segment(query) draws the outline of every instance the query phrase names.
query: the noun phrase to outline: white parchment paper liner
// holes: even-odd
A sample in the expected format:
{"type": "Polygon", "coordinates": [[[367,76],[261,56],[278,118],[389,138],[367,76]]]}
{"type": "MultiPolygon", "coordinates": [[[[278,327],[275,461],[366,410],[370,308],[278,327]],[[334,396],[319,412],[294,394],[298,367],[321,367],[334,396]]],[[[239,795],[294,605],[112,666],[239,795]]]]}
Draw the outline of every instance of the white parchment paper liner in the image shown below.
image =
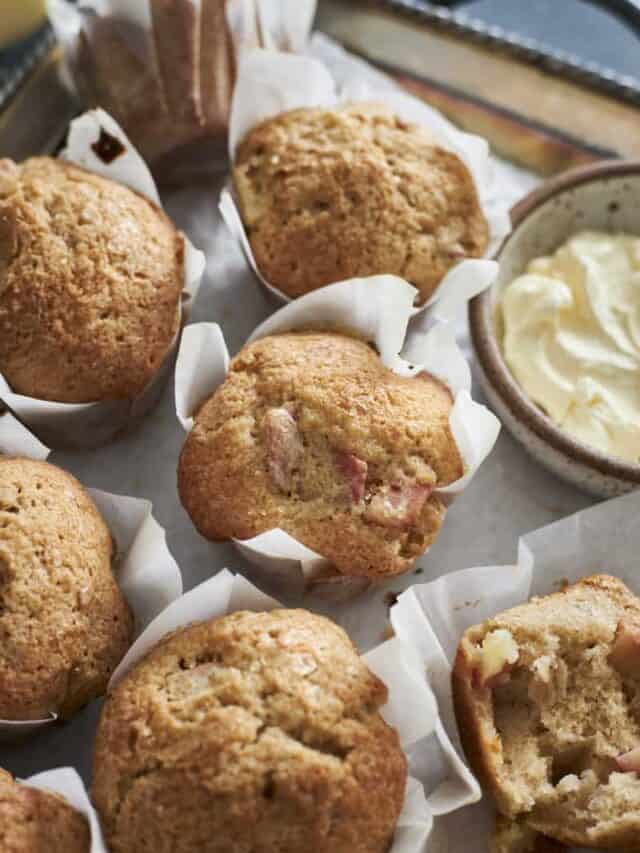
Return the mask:
{"type": "MultiPolygon", "coordinates": [[[[479,787],[453,748],[438,717],[435,700],[426,680],[420,659],[397,638],[392,638],[364,655],[363,659],[369,668],[385,682],[389,691],[389,700],[381,710],[382,717],[398,731],[401,744],[409,759],[409,771],[418,778],[409,777],[404,804],[391,853],[420,853],[431,829],[434,815],[445,814],[477,800],[480,795],[479,787]]],[[[239,610],[268,611],[281,606],[277,601],[265,595],[242,576],[223,569],[218,575],[194,588],[168,606],[147,628],[129,651],[112,676],[109,688],[113,688],[132,667],[166,634],[194,622],[217,618],[239,610]]]]}
{"type": "MultiPolygon", "coordinates": [[[[0,399],[31,429],[51,447],[93,447],[106,443],[144,416],[156,403],[169,377],[179,339],[179,332],[157,373],[142,393],[132,400],[117,400],[77,404],[46,401],[14,393],[0,372],[0,399]]],[[[75,119],[70,125],[67,146],[60,156],[92,172],[125,185],[145,196],[160,207],[160,200],[156,186],[145,163],[116,122],[104,110],[92,110],[75,119]],[[125,151],[110,163],[105,163],[91,147],[99,139],[102,129],[119,140],[125,151]]],[[[181,304],[178,308],[181,317],[187,315],[191,304],[197,294],[205,266],[205,255],[196,249],[184,236],[184,287],[181,304]]]]}
{"type": "Polygon", "coordinates": [[[316,0],[231,0],[227,0],[227,19],[233,38],[235,48],[238,58],[248,51],[261,47],[266,49],[288,51],[296,53],[305,49],[316,11],[316,0]]]}
{"type": "MultiPolygon", "coordinates": [[[[165,532],[152,515],[152,502],[132,497],[117,495],[94,489],[87,489],[110,530],[114,540],[118,557],[117,582],[134,615],[135,636],[139,635],[164,608],[182,594],[182,579],[180,571],[166,544],[165,532]]],[[[10,413],[5,411],[0,414],[0,455],[21,456],[45,461],[50,451],[10,413]]],[[[0,741],[19,739],[57,720],[53,714],[49,719],[20,721],[0,720],[0,741]]]]}
{"type": "MultiPolygon", "coordinates": [[[[315,14],[317,0],[226,0],[226,14],[235,49],[239,53],[260,47],[268,49],[299,51],[304,49],[315,14]]],[[[150,31],[152,27],[151,0],[84,0],[77,6],[65,0],[47,0],[47,11],[56,36],[64,47],[72,50],[82,26],[83,13],[92,13],[104,17],[113,17],[124,23],[150,31]]],[[[201,7],[201,0],[190,0],[195,8],[201,7]]]]}
{"type": "MultiPolygon", "coordinates": [[[[382,102],[406,120],[426,128],[440,145],[456,153],[468,168],[473,178],[483,213],[489,225],[490,241],[486,255],[490,258],[510,230],[509,206],[498,195],[491,167],[488,143],[480,137],[461,132],[436,111],[400,89],[377,71],[368,79],[366,63],[354,60],[345,74],[345,65],[352,57],[342,51],[342,78],[339,86],[328,66],[315,57],[255,50],[247,53],[240,65],[231,110],[229,141],[229,155],[232,163],[239,143],[256,124],[282,112],[301,107],[329,107],[349,102],[370,101],[382,102]],[[382,78],[386,85],[380,86],[377,78],[382,78]]],[[[421,310],[442,300],[449,302],[458,298],[458,306],[490,285],[497,275],[497,263],[488,260],[468,259],[462,261],[447,273],[434,293],[421,310]]],[[[282,303],[292,299],[267,281],[258,268],[232,191],[226,189],[221,193],[220,211],[231,233],[239,244],[248,263],[261,282],[282,303]]],[[[323,50],[328,60],[333,58],[336,50],[326,38],[315,36],[311,45],[317,54],[323,50]]]]}
{"type": "MultiPolygon", "coordinates": [[[[273,50],[301,51],[305,47],[316,10],[316,0],[226,0],[227,21],[237,54],[260,47],[273,50]]],[[[150,32],[152,27],[151,0],[81,0],[81,4],[75,5],[65,0],[47,0],[48,15],[57,38],[64,47],[73,50],[83,22],[83,13],[91,13],[104,17],[113,17],[124,23],[150,32]]],[[[195,8],[201,7],[201,0],[190,0],[195,8]]]]}
{"type": "MultiPolygon", "coordinates": [[[[450,416],[450,425],[464,463],[464,477],[435,491],[449,503],[463,490],[493,447],[500,429],[499,421],[486,407],[474,402],[470,397],[471,380],[469,367],[456,342],[452,325],[440,322],[428,328],[420,322],[407,334],[416,289],[402,279],[392,276],[377,276],[370,279],[356,279],[331,285],[308,294],[280,309],[255,330],[250,341],[272,334],[303,328],[332,329],[349,328],[375,345],[383,363],[399,375],[412,376],[425,371],[444,382],[451,390],[455,401],[450,416]]],[[[302,591],[310,583],[329,597],[343,599],[359,592],[371,582],[365,578],[350,578],[336,573],[325,558],[307,548],[279,528],[247,540],[234,542],[244,556],[267,573],[272,583],[290,590],[295,586],[302,591]]],[[[216,324],[200,323],[185,327],[176,366],[175,379],[176,410],[179,421],[187,432],[193,427],[196,409],[223,381],[228,370],[229,358],[222,332],[216,324]]]]}
{"type": "MultiPolygon", "coordinates": [[[[90,101],[89,105],[112,106],[114,115],[141,145],[141,150],[159,166],[158,173],[162,180],[180,173],[176,166],[188,166],[187,175],[227,166],[214,139],[223,135],[226,128],[237,63],[247,51],[259,48],[298,52],[306,47],[316,8],[316,0],[218,0],[227,22],[205,40],[198,23],[193,42],[186,43],[178,20],[177,29],[176,59],[184,64],[175,71],[178,78],[185,77],[178,91],[170,91],[159,51],[165,49],[155,39],[151,8],[154,0],[82,0],[77,5],[67,0],[47,0],[47,12],[57,38],[64,49],[64,59],[60,69],[63,82],[71,93],[90,101]],[[139,60],[148,84],[144,103],[136,103],[144,94],[138,90],[127,99],[121,80],[97,79],[92,55],[96,24],[109,23],[134,57],[139,60]],[[214,73],[204,84],[201,80],[200,53],[206,49],[214,73]],[[144,126],[147,118],[152,126],[144,126]]],[[[202,7],[201,0],[189,0],[195,11],[202,7]]],[[[174,11],[180,12],[181,2],[176,1],[174,11]]]]}
{"type": "Polygon", "coordinates": [[[85,816],[89,823],[91,835],[91,842],[90,853],[108,853],[97,815],[82,781],[76,770],[71,767],[64,767],[38,773],[24,780],[19,780],[23,785],[60,795],[74,808],[85,816]]]}
{"type": "MultiPolygon", "coordinates": [[[[638,572],[638,553],[640,549],[640,490],[595,506],[523,536],[518,543],[518,559],[515,565],[476,567],[448,574],[431,583],[413,586],[403,593],[391,609],[390,616],[396,635],[413,648],[422,661],[438,703],[440,716],[450,739],[462,755],[454,714],[450,683],[452,666],[460,637],[466,629],[527,600],[533,595],[544,595],[559,591],[567,582],[573,583],[590,574],[603,573],[614,575],[623,580],[635,594],[640,594],[640,576],[638,572]]],[[[481,803],[456,815],[456,824],[464,828],[464,833],[457,832],[452,822],[443,821],[441,832],[435,832],[426,853],[437,853],[446,837],[446,853],[486,853],[494,812],[490,798],[486,795],[481,803]]]]}

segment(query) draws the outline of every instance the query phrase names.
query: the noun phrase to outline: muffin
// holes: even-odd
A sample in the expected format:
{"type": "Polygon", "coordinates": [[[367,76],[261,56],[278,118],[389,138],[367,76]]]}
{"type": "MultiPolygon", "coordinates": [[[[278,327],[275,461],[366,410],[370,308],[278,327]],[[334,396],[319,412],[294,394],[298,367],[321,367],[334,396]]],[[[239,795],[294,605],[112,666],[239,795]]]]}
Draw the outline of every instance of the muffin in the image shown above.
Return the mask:
{"type": "Polygon", "coordinates": [[[463,476],[463,464],[448,422],[454,400],[446,386],[425,373],[414,378],[401,377],[385,367],[371,345],[343,333],[309,331],[273,335],[249,344],[232,360],[227,377],[211,397],[201,405],[179,459],[178,481],[181,501],[201,534],[211,540],[248,539],[273,528],[280,528],[333,563],[341,574],[368,577],[393,575],[407,570],[435,539],[443,521],[446,506],[434,490],[463,476]]]}
{"type": "Polygon", "coordinates": [[[132,617],[113,575],[114,549],[110,533],[89,495],[71,475],[45,462],[0,456],[0,719],[15,720],[46,719],[51,713],[69,719],[82,705],[103,693],[112,672],[132,640],[132,617]]]}
{"type": "Polygon", "coordinates": [[[111,853],[153,850],[158,853],[245,853],[250,850],[265,853],[384,853],[389,849],[404,799],[408,765],[395,731],[384,722],[378,711],[388,697],[384,684],[366,668],[344,631],[328,620],[300,609],[256,613],[243,611],[178,630],[161,641],[117,686],[105,703],[97,731],[92,794],[111,853]]]}
{"type": "Polygon", "coordinates": [[[225,0],[203,0],[199,4],[188,0],[154,0],[149,3],[150,29],[141,28],[128,16],[80,11],[82,23],[77,41],[69,54],[72,76],[82,100],[87,107],[100,106],[107,110],[125,130],[130,139],[147,160],[153,162],[177,148],[209,137],[222,136],[226,130],[235,75],[235,60],[232,36],[227,23],[225,0]]]}
{"type": "Polygon", "coordinates": [[[558,593],[529,601],[466,631],[460,643],[453,671],[454,700],[462,741],[474,770],[495,798],[499,811],[508,818],[571,847],[637,847],[640,830],[640,602],[619,579],[601,575],[586,578],[558,593]]]}
{"type": "Polygon", "coordinates": [[[0,160],[0,371],[15,393],[45,400],[70,403],[131,399],[140,394],[154,377],[172,347],[180,322],[180,302],[184,281],[184,239],[158,206],[130,189],[60,160],[37,156],[19,165],[10,160],[0,160]]]}
{"type": "Polygon", "coordinates": [[[87,818],[72,807],[59,795],[18,783],[5,771],[0,769],[0,850],[4,853],[91,853],[91,833],[87,818]]]}
{"type": "Polygon", "coordinates": [[[482,257],[488,246],[489,232],[471,175],[458,155],[438,145],[425,129],[405,122],[383,105],[360,104],[331,109],[307,108],[283,113],[252,128],[238,148],[232,173],[240,211],[257,265],[264,279],[290,297],[297,297],[335,281],[378,274],[397,274],[418,288],[420,305],[430,297],[446,273],[463,258],[482,257]]]}

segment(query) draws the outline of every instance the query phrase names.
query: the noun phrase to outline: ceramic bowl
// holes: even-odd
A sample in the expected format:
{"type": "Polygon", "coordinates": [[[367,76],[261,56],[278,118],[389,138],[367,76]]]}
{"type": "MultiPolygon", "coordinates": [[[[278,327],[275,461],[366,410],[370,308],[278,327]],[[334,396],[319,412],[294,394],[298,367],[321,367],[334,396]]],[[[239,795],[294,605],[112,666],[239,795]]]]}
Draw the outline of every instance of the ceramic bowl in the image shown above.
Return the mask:
{"type": "Polygon", "coordinates": [[[591,494],[603,497],[612,497],[640,486],[640,465],[604,453],[573,438],[553,422],[522,390],[509,370],[501,351],[501,317],[497,308],[504,288],[524,271],[530,260],[551,253],[579,230],[589,229],[640,234],[640,161],[605,161],[569,171],[542,184],[518,203],[512,210],[513,230],[496,254],[500,267],[498,278],[492,287],[475,298],[469,308],[470,331],[479,366],[480,380],[488,401],[508,429],[533,457],[559,476],[591,494]]]}

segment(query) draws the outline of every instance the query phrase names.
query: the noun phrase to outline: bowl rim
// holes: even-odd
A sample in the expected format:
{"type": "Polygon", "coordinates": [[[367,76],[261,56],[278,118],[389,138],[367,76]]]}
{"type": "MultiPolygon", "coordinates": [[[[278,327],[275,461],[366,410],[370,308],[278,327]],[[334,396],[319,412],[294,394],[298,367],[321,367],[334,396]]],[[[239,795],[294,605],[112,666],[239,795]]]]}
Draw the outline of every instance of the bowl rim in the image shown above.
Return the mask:
{"type": "MultiPolygon", "coordinates": [[[[606,476],[623,480],[631,484],[640,485],[640,463],[628,462],[621,458],[606,454],[572,437],[553,422],[522,390],[506,364],[493,329],[491,299],[494,285],[471,300],[468,311],[470,334],[473,347],[481,367],[494,392],[515,420],[523,424],[550,447],[578,463],[606,476]]],[[[513,237],[516,230],[535,210],[552,198],[578,186],[614,177],[640,176],[640,160],[606,160],[572,169],[543,182],[517,202],[510,211],[512,229],[494,255],[497,262],[513,237]]]]}

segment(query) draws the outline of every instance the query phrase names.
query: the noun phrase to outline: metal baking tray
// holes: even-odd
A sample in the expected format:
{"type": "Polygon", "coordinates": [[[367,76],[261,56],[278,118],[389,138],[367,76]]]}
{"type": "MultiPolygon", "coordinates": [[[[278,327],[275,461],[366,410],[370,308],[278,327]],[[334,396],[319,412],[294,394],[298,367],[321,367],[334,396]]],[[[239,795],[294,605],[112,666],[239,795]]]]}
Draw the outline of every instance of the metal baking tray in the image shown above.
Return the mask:
{"type": "Polygon", "coordinates": [[[414,93],[428,101],[461,126],[488,138],[498,154],[546,175],[605,156],[640,157],[640,4],[628,0],[561,0],[480,0],[476,2],[439,4],[418,0],[319,0],[318,27],[356,53],[383,68],[414,93]]]}

